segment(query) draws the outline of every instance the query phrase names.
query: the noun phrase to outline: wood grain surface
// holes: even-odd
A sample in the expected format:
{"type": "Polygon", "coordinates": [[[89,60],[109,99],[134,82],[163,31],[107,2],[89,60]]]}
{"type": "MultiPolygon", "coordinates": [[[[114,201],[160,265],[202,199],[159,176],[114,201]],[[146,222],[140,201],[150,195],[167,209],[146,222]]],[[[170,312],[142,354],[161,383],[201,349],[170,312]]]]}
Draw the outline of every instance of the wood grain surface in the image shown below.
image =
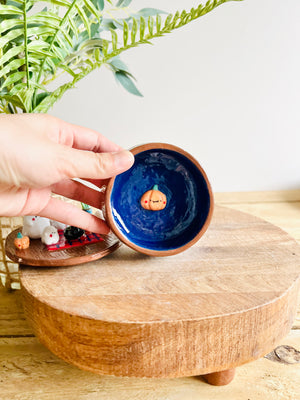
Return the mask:
{"type": "MultiPolygon", "coordinates": [[[[0,393],[0,400],[249,400],[299,400],[300,364],[286,365],[263,358],[237,368],[235,378],[229,385],[220,387],[208,385],[202,378],[194,377],[187,377],[172,379],[114,377],[97,375],[80,369],[63,361],[48,350],[34,337],[0,338],[0,358],[1,362],[0,393]]],[[[300,336],[294,329],[282,343],[299,348],[300,336]]]]}
{"type": "Polygon", "coordinates": [[[120,245],[118,239],[112,235],[103,235],[103,241],[98,242],[83,246],[67,248],[62,250],[54,251],[48,251],[40,239],[30,239],[30,247],[24,250],[17,249],[14,244],[14,242],[18,232],[21,232],[22,228],[18,228],[10,233],[7,237],[5,244],[5,250],[6,254],[11,260],[15,262],[33,266],[45,267],[70,266],[97,260],[115,251],[120,245]]]}
{"type": "Polygon", "coordinates": [[[67,268],[46,268],[38,270],[27,266],[21,267],[21,280],[25,311],[36,335],[56,355],[81,368],[102,374],[155,377],[172,377],[200,375],[232,368],[260,357],[273,349],[289,331],[296,313],[297,295],[299,287],[300,263],[299,245],[282,230],[267,222],[247,214],[223,207],[216,207],[211,226],[199,243],[183,253],[167,258],[152,258],[135,252],[124,246],[115,253],[100,261],[67,268]]]}
{"type": "MultiPolygon", "coordinates": [[[[300,363],[285,364],[274,358],[262,358],[237,368],[236,377],[230,385],[221,388],[208,385],[200,378],[189,377],[172,379],[140,378],[101,376],[79,369],[55,356],[34,337],[32,329],[26,320],[22,308],[20,290],[8,292],[0,286],[0,400],[11,400],[97,400],[131,400],[135,399],[152,400],[236,400],[298,400],[300,396],[300,363]]],[[[300,242],[300,190],[295,191],[257,192],[227,193],[217,193],[215,197],[218,203],[248,212],[266,219],[279,225],[300,242]]],[[[298,315],[294,321],[292,331],[279,343],[300,350],[300,307],[298,307],[298,315]]]]}

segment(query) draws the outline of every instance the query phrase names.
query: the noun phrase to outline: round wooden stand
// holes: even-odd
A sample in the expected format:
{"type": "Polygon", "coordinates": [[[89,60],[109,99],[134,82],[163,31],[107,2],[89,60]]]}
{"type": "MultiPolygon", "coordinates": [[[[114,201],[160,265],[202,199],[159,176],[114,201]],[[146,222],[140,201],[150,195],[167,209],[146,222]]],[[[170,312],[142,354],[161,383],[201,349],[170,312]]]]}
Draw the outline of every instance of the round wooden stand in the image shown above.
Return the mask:
{"type": "Polygon", "coordinates": [[[281,339],[288,333],[295,315],[300,272],[300,246],[282,230],[255,217],[226,208],[216,207],[212,223],[206,234],[195,246],[178,255],[164,258],[153,258],[138,253],[124,246],[113,254],[99,261],[72,267],[45,268],[41,269],[21,265],[21,278],[24,308],[27,316],[41,342],[59,357],[83,369],[102,374],[143,377],[175,377],[203,375],[208,382],[215,385],[227,384],[233,379],[235,367],[260,357],[272,350],[281,339]]]}

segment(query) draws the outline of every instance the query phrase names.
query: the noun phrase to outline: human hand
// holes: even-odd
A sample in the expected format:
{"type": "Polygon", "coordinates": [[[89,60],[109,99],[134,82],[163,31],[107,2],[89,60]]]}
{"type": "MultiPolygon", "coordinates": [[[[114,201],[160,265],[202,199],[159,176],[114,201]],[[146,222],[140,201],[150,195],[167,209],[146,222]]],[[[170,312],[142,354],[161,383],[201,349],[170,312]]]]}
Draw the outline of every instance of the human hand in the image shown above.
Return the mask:
{"type": "Polygon", "coordinates": [[[20,115],[0,115],[0,216],[38,215],[72,225],[97,233],[108,233],[109,229],[104,221],[80,209],[74,205],[52,197],[51,192],[86,203],[97,208],[101,208],[104,201],[104,194],[73,180],[72,178],[82,178],[100,187],[106,184],[108,178],[123,172],[131,167],[134,161],[133,155],[128,151],[123,150],[96,131],[68,123],[54,117],[44,114],[24,114],[20,115]]]}

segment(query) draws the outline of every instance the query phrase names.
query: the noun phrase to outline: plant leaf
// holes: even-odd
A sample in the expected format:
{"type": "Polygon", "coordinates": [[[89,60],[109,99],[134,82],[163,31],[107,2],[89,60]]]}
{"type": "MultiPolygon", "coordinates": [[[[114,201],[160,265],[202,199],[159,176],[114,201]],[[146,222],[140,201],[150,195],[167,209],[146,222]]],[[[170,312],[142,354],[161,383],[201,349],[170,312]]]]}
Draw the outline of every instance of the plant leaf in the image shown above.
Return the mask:
{"type": "Polygon", "coordinates": [[[76,4],[76,8],[78,13],[80,16],[85,26],[85,28],[88,33],[89,37],[91,37],[91,32],[89,20],[87,16],[80,6],[76,4]]]}
{"type": "Polygon", "coordinates": [[[117,71],[115,74],[116,80],[130,93],[139,96],[143,97],[143,96],[137,88],[130,77],[125,72],[121,71],[117,71]]]}
{"type": "Polygon", "coordinates": [[[13,18],[11,19],[7,19],[3,20],[0,24],[0,34],[3,34],[3,32],[7,31],[7,30],[19,28],[23,26],[23,22],[21,19],[17,18],[13,18]]]}
{"type": "Polygon", "coordinates": [[[18,72],[10,74],[1,86],[0,90],[2,90],[8,86],[9,86],[22,79],[26,76],[26,72],[24,71],[18,71],[18,72]]]}
{"type": "Polygon", "coordinates": [[[148,19],[148,27],[149,33],[152,37],[153,35],[153,31],[154,21],[152,16],[149,16],[148,19]]]}
{"type": "Polygon", "coordinates": [[[0,76],[2,112],[13,112],[10,104],[26,112],[46,112],[62,95],[90,72],[104,64],[108,65],[118,82],[129,92],[139,96],[141,95],[128,68],[118,57],[122,52],[139,45],[149,43],[154,39],[181,27],[206,14],[218,6],[231,0],[209,0],[205,5],[201,4],[196,7],[167,15],[164,11],[154,8],[143,8],[136,13],[129,9],[132,0],[107,1],[101,0],[42,0],[47,5],[42,11],[41,0],[0,0],[0,76]],[[44,85],[56,80],[63,73],[67,82],[48,93],[44,85]],[[124,9],[128,17],[122,19],[114,16],[114,13],[124,9]]]}
{"type": "Polygon", "coordinates": [[[128,5],[133,1],[131,0],[119,0],[117,4],[116,3],[116,7],[122,8],[130,6],[128,5]]]}
{"type": "Polygon", "coordinates": [[[146,17],[151,16],[155,16],[159,14],[167,14],[166,12],[159,9],[151,8],[144,8],[140,10],[136,13],[136,14],[140,16],[146,17]]]}
{"type": "Polygon", "coordinates": [[[113,30],[111,30],[112,42],[112,47],[113,51],[116,51],[118,44],[118,40],[117,33],[113,30]]]}
{"type": "Polygon", "coordinates": [[[118,57],[115,57],[109,61],[109,64],[113,66],[115,70],[126,71],[124,72],[130,73],[130,72],[126,64],[118,57]]]}
{"type": "Polygon", "coordinates": [[[92,1],[96,8],[97,6],[98,8],[101,12],[104,8],[104,0],[92,0],[92,1]]]}
{"type": "Polygon", "coordinates": [[[129,29],[128,25],[126,21],[124,21],[123,30],[123,44],[125,48],[128,42],[128,35],[129,29]]]}
{"type": "Polygon", "coordinates": [[[15,39],[22,35],[23,35],[24,32],[23,29],[13,29],[0,38],[0,48],[2,48],[7,44],[11,42],[15,39]]]}
{"type": "Polygon", "coordinates": [[[62,85],[54,91],[51,93],[40,102],[37,107],[36,107],[31,111],[34,113],[46,113],[53,105],[57,100],[61,98],[65,91],[73,87],[74,86],[73,82],[71,83],[67,83],[62,85]]]}
{"type": "Polygon", "coordinates": [[[10,5],[2,5],[1,3],[0,8],[0,15],[21,15],[24,13],[20,9],[14,6],[10,5]]]}
{"type": "Polygon", "coordinates": [[[131,37],[131,42],[134,43],[135,43],[136,39],[136,35],[138,27],[138,24],[136,19],[134,17],[132,22],[131,37]]]}
{"type": "Polygon", "coordinates": [[[43,100],[51,94],[52,93],[47,92],[43,92],[38,94],[37,95],[35,99],[35,107],[37,107],[42,101],[43,100]]]}
{"type": "Polygon", "coordinates": [[[0,67],[3,67],[4,64],[13,58],[18,55],[22,52],[24,51],[24,46],[22,45],[18,46],[16,46],[9,49],[0,59],[0,67]]]}
{"type": "Polygon", "coordinates": [[[96,17],[98,20],[100,16],[99,15],[97,8],[96,8],[91,0],[84,0],[84,4],[86,8],[90,11],[90,13],[96,17]]]}
{"type": "Polygon", "coordinates": [[[0,78],[9,73],[12,71],[16,70],[21,67],[21,66],[25,64],[25,59],[23,58],[21,59],[14,59],[3,68],[0,71],[0,78]]]}

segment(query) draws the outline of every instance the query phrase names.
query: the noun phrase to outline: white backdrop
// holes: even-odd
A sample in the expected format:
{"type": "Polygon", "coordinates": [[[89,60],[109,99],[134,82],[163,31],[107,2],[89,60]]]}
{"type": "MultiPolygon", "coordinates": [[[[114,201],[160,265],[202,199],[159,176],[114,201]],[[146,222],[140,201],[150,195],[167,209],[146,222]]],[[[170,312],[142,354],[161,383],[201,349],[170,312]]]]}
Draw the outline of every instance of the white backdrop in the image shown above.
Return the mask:
{"type": "MultiPolygon", "coordinates": [[[[97,129],[114,141],[127,148],[146,142],[159,141],[172,143],[185,149],[195,156],[205,169],[215,191],[271,190],[300,188],[300,0],[246,0],[242,2],[226,3],[207,15],[185,27],[154,41],[154,46],[146,45],[128,51],[122,56],[137,79],[137,85],[145,97],[141,98],[129,94],[116,83],[111,73],[105,67],[93,73],[78,84],[77,88],[65,94],[52,110],[52,114],[71,122],[97,129]]],[[[149,6],[171,11],[197,5],[196,1],[136,0],[133,4],[137,9],[149,6]]]]}

